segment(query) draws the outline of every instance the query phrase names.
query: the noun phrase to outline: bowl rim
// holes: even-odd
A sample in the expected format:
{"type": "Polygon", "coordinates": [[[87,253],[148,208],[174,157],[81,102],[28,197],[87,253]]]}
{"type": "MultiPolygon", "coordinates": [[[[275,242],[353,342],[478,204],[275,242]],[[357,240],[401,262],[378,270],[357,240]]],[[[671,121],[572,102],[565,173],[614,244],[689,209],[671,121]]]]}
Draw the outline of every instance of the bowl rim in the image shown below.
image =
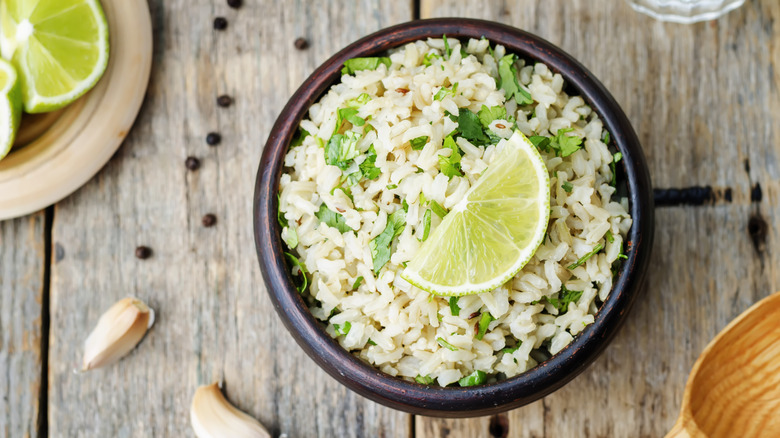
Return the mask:
{"type": "Polygon", "coordinates": [[[263,151],[256,179],[253,209],[253,221],[256,249],[266,288],[276,310],[288,330],[307,354],[330,375],[352,390],[372,400],[393,408],[417,414],[444,417],[478,416],[504,411],[530,403],[562,387],[593,362],[615,335],[640,291],[649,261],[653,241],[654,221],[652,186],[646,161],[639,141],[627,117],[610,93],[588,70],[572,57],[548,41],[520,29],[492,21],[461,18],[437,18],[412,21],[386,28],[358,40],[329,58],[310,75],[290,99],[275,122],[263,151]],[[277,217],[278,206],[277,195],[284,155],[299,124],[311,105],[339,78],[343,62],[350,58],[376,55],[409,42],[445,35],[456,38],[488,38],[492,44],[503,44],[508,52],[524,58],[545,63],[551,70],[562,75],[568,87],[575,90],[599,115],[611,137],[611,144],[623,154],[623,160],[618,163],[618,171],[624,175],[628,188],[629,206],[633,221],[626,243],[627,259],[623,264],[609,296],[595,316],[595,321],[577,335],[567,347],[535,367],[521,374],[499,382],[471,387],[442,387],[422,385],[389,375],[360,360],[330,337],[310,312],[294,285],[285,262],[277,217]]]}

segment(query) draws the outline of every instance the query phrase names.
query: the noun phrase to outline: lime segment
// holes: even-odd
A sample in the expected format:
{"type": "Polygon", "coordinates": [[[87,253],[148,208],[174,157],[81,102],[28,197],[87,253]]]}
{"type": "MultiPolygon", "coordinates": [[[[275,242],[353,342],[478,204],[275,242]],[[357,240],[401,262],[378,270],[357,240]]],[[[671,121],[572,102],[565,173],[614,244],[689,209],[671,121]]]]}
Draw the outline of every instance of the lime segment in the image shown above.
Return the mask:
{"type": "Polygon", "coordinates": [[[516,131],[510,139],[501,141],[491,163],[480,178],[453,208],[418,251],[402,274],[403,278],[420,288],[439,295],[456,296],[485,292],[500,286],[513,277],[531,258],[543,239],[548,225],[550,207],[550,188],[548,171],[538,151],[522,133],[516,131]]]}
{"type": "Polygon", "coordinates": [[[21,99],[21,87],[19,78],[13,66],[9,63],[0,59],[0,159],[4,158],[8,153],[13,145],[17,130],[19,126],[22,102],[21,99]]]}
{"type": "Polygon", "coordinates": [[[100,78],[106,69],[109,54],[108,25],[98,0],[3,0],[0,4],[0,50],[4,58],[10,60],[17,69],[21,78],[24,108],[27,113],[49,112],[60,108],[72,102],[92,88],[100,78]]]}

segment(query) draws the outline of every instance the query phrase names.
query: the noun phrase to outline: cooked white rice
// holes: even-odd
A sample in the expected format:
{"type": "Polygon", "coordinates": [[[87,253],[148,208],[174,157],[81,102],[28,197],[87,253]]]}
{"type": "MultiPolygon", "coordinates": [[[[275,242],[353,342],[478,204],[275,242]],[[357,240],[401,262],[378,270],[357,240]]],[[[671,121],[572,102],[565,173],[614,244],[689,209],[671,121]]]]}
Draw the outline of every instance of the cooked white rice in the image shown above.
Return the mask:
{"type": "MultiPolygon", "coordinates": [[[[623,240],[632,223],[625,200],[614,202],[611,166],[613,155],[603,142],[603,124],[581,97],[564,94],[564,80],[543,64],[527,65],[521,60],[516,63],[521,84],[530,92],[534,104],[519,106],[497,87],[497,62],[506,52],[501,45],[490,51],[488,40],[468,40],[463,58],[459,41],[450,38],[450,59],[432,58],[430,67],[423,65],[426,54],[444,52],[443,39],[413,42],[390,53],[391,65],[347,75],[313,106],[300,127],[309,133],[300,146],[291,147],[285,158],[286,171],[281,178],[280,210],[289,225],[281,234],[309,273],[308,297],[313,315],[327,324],[327,331],[346,349],[386,373],[409,379],[427,375],[445,387],[479,369],[488,375],[488,381],[513,376],[532,368],[549,354],[558,353],[593,320],[599,305],[612,290],[612,265],[619,262],[623,240]],[[457,204],[490,163],[495,146],[478,147],[459,137],[463,177],[448,178],[440,173],[438,157],[451,151],[442,147],[443,138],[458,126],[444,113],[458,114],[459,107],[477,111],[483,106],[505,105],[520,131],[527,135],[555,136],[559,129],[573,128],[569,134],[583,138],[582,148],[565,159],[543,151],[551,182],[551,211],[548,236],[529,263],[510,281],[491,292],[458,298],[459,316],[453,316],[448,298],[433,296],[405,282],[399,275],[420,246],[424,213],[432,199],[448,209],[457,204]],[[359,164],[372,144],[377,152],[376,165],[382,172],[376,180],[364,179],[350,187],[353,200],[337,187],[349,170],[326,164],[324,149],[336,126],[337,110],[365,93],[371,98],[358,107],[358,114],[373,130],[347,124],[349,130],[363,135],[357,146],[361,154],[352,166],[359,164]],[[384,230],[390,214],[401,208],[404,200],[408,205],[405,230],[393,241],[391,259],[375,277],[369,242],[384,230]],[[351,231],[343,232],[320,221],[315,215],[322,204],[342,215],[351,231]],[[552,303],[560,297],[563,287],[583,293],[562,315],[552,303]],[[475,325],[485,311],[495,318],[480,341],[475,334],[475,325]],[[439,89],[458,83],[457,94],[434,100],[439,89]],[[422,150],[412,150],[409,141],[425,135],[430,139],[422,150]],[[600,244],[604,248],[576,268],[568,268],[600,244]],[[364,278],[357,290],[351,290],[358,276],[364,278]],[[444,348],[436,339],[446,340],[453,348],[444,348]]],[[[510,120],[495,120],[489,127],[495,135],[506,139],[512,132],[510,120]]],[[[431,232],[442,220],[432,214],[431,232]]]]}

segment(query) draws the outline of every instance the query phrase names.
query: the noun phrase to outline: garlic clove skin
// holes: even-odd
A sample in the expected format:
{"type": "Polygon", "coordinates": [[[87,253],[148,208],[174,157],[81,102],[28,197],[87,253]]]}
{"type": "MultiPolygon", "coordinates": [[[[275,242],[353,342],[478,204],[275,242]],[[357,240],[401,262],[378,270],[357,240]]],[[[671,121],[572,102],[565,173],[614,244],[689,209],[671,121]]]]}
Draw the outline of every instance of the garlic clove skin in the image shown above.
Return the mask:
{"type": "Polygon", "coordinates": [[[270,434],[257,420],[234,407],[222,394],[219,384],[215,383],[199,387],[193,398],[190,413],[191,421],[195,434],[199,438],[271,438],[270,434]]]}
{"type": "Polygon", "coordinates": [[[87,371],[108,365],[117,361],[131,351],[142,339],[153,322],[153,312],[145,303],[135,298],[129,297],[121,300],[109,308],[99,319],[97,324],[86,340],[82,367],[82,371],[87,371]]]}

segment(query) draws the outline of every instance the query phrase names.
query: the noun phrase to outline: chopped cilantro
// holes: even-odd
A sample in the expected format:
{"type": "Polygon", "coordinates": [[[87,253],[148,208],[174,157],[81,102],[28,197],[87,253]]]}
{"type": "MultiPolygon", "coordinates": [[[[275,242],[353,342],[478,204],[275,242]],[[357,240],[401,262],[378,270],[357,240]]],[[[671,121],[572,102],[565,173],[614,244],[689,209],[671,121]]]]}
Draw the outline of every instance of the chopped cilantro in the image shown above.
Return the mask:
{"type": "Polygon", "coordinates": [[[571,193],[573,189],[573,185],[569,182],[568,181],[564,181],[562,184],[562,189],[568,193],[571,193]]]}
{"type": "Polygon", "coordinates": [[[447,214],[447,210],[434,200],[430,200],[431,210],[438,216],[443,219],[447,214]]]}
{"type": "Polygon", "coordinates": [[[441,337],[437,337],[436,340],[439,345],[452,351],[458,351],[458,348],[454,346],[446,341],[441,337]]]}
{"type": "Polygon", "coordinates": [[[381,171],[375,164],[377,156],[375,149],[372,144],[367,151],[367,158],[359,166],[362,176],[370,180],[373,180],[377,178],[381,175],[381,171]]]}
{"type": "Polygon", "coordinates": [[[458,383],[462,387],[474,386],[484,384],[487,379],[486,373],[477,369],[476,371],[465,377],[460,379],[458,383]]]}
{"type": "Polygon", "coordinates": [[[554,141],[557,145],[556,151],[559,152],[561,157],[566,157],[572,154],[581,148],[582,138],[575,136],[567,136],[566,133],[572,131],[572,128],[567,128],[565,129],[559,129],[555,138],[554,141]]]}
{"type": "Polygon", "coordinates": [[[310,135],[310,133],[303,129],[299,127],[296,131],[296,132],[291,141],[291,147],[295,147],[301,145],[303,141],[306,137],[310,135]]]}
{"type": "Polygon", "coordinates": [[[528,138],[534,146],[543,151],[549,151],[549,146],[551,142],[551,138],[544,136],[532,136],[528,138]]]}
{"type": "Polygon", "coordinates": [[[574,269],[585,263],[585,261],[597,253],[602,249],[603,249],[603,245],[599,242],[594,248],[593,250],[583,256],[574,263],[568,266],[568,269],[574,269]]]}
{"type": "Polygon", "coordinates": [[[351,324],[348,320],[343,324],[333,324],[335,330],[338,335],[347,335],[349,332],[351,328],[351,324]]]}
{"type": "Polygon", "coordinates": [[[353,159],[359,155],[357,148],[357,143],[362,135],[349,131],[344,134],[336,134],[332,136],[325,148],[325,160],[327,164],[336,166],[345,171],[350,166],[353,159]]]}
{"type": "Polygon", "coordinates": [[[421,136],[410,140],[410,144],[413,150],[420,150],[424,148],[424,147],[427,143],[430,137],[426,136],[421,136]]]}
{"type": "Polygon", "coordinates": [[[288,226],[282,229],[281,238],[287,245],[291,249],[295,249],[299,243],[298,238],[297,231],[293,228],[288,226]]]}
{"type": "Polygon", "coordinates": [[[361,284],[363,282],[364,278],[363,276],[358,276],[353,284],[352,289],[353,290],[357,290],[361,284]]]}
{"type": "Polygon", "coordinates": [[[367,343],[373,346],[376,346],[377,345],[376,342],[369,338],[367,341],[367,343]]]}
{"type": "Polygon", "coordinates": [[[547,298],[548,302],[556,308],[562,314],[568,311],[569,304],[575,302],[580,299],[584,291],[576,291],[567,289],[563,284],[562,289],[559,295],[559,299],[553,298],[547,298]]]}
{"type": "Polygon", "coordinates": [[[518,105],[524,105],[533,103],[530,93],[521,86],[518,80],[517,70],[514,64],[516,59],[514,54],[509,54],[500,59],[498,64],[499,84],[499,88],[503,89],[507,100],[514,97],[518,105]]]}
{"type": "Polygon", "coordinates": [[[466,108],[459,108],[458,120],[458,128],[463,137],[467,139],[475,145],[484,145],[490,141],[484,133],[479,117],[473,112],[466,108]]]}
{"type": "Polygon", "coordinates": [[[445,59],[449,59],[451,55],[451,51],[452,51],[448,43],[448,40],[446,34],[442,36],[444,43],[444,53],[445,59]]]}
{"type": "Polygon", "coordinates": [[[318,136],[315,136],[315,141],[320,148],[324,148],[325,146],[324,140],[318,136]]]}
{"type": "Polygon", "coordinates": [[[421,241],[426,241],[429,235],[431,222],[431,210],[427,209],[423,216],[423,231],[421,241]]]}
{"type": "Polygon", "coordinates": [[[458,297],[453,296],[449,298],[449,305],[451,312],[452,316],[459,316],[460,310],[460,308],[458,304],[458,297]]]}
{"type": "Polygon", "coordinates": [[[297,266],[299,269],[299,276],[303,277],[303,281],[300,285],[296,285],[297,290],[302,293],[307,289],[308,285],[307,271],[303,263],[299,261],[299,259],[291,253],[285,252],[285,255],[293,266],[297,266]]]}
{"type": "Polygon", "coordinates": [[[457,94],[458,83],[454,83],[451,89],[449,88],[442,87],[434,96],[434,100],[441,100],[448,95],[452,95],[453,97],[457,94]]]}
{"type": "Polygon", "coordinates": [[[478,113],[478,118],[482,125],[484,129],[488,129],[490,124],[495,120],[507,120],[507,114],[506,109],[503,105],[499,105],[491,107],[487,107],[486,105],[482,105],[482,106],[478,113]]]}
{"type": "Polygon", "coordinates": [[[391,252],[391,246],[393,239],[402,233],[406,225],[405,223],[406,213],[405,209],[399,209],[388,217],[387,224],[383,232],[369,242],[369,246],[372,256],[374,273],[378,274],[382,267],[390,260],[391,252]]]}
{"type": "Polygon", "coordinates": [[[481,314],[480,320],[478,324],[478,332],[476,336],[477,340],[482,340],[487,330],[490,323],[495,319],[489,312],[486,312],[481,314]]]}
{"type": "Polygon", "coordinates": [[[610,230],[607,230],[606,234],[605,235],[606,239],[609,243],[613,243],[614,241],[614,237],[610,230]]]}
{"type": "Polygon", "coordinates": [[[448,136],[444,141],[443,145],[443,149],[448,148],[452,150],[452,152],[449,157],[440,155],[438,157],[441,172],[450,179],[454,176],[463,176],[460,165],[461,158],[461,154],[459,149],[452,136],[448,136]]]}
{"type": "Polygon", "coordinates": [[[419,199],[420,205],[425,205],[427,204],[427,200],[423,192],[421,192],[420,195],[419,199]]]}
{"type": "Polygon", "coordinates": [[[612,178],[610,184],[613,186],[617,185],[616,184],[616,165],[622,158],[622,152],[618,152],[613,155],[613,159],[610,164],[610,165],[612,172],[612,178]]]}
{"type": "Polygon", "coordinates": [[[358,116],[357,117],[358,110],[354,108],[349,107],[347,108],[338,109],[337,114],[337,122],[334,131],[335,134],[340,130],[342,126],[344,121],[348,121],[355,126],[363,126],[366,120],[358,116]]]}
{"type": "Polygon", "coordinates": [[[281,194],[277,193],[277,218],[279,225],[283,228],[288,226],[288,222],[280,208],[281,201],[280,200],[280,195],[281,194]]]}
{"type": "Polygon", "coordinates": [[[356,98],[350,99],[345,102],[347,106],[355,108],[361,106],[366,103],[370,100],[370,95],[366,93],[362,93],[356,98]]]}
{"type": "Polygon", "coordinates": [[[603,140],[602,138],[603,143],[607,144],[607,146],[610,142],[610,136],[609,132],[605,130],[604,133],[603,140]]]}
{"type": "Polygon", "coordinates": [[[349,231],[351,231],[351,229],[345,222],[343,215],[332,211],[323,203],[319,208],[315,216],[323,223],[338,230],[342,233],[349,231]]]}
{"type": "Polygon", "coordinates": [[[433,378],[429,375],[424,376],[418,375],[415,379],[416,382],[423,385],[429,385],[434,383],[435,379],[433,378]]]}
{"type": "Polygon", "coordinates": [[[396,184],[390,184],[386,186],[386,189],[391,190],[395,189],[399,186],[396,184]]]}
{"type": "Polygon", "coordinates": [[[429,52],[431,53],[425,54],[423,60],[423,64],[424,66],[428,66],[432,65],[433,61],[434,60],[438,59],[442,59],[442,56],[434,52],[429,52]]]}
{"type": "Polygon", "coordinates": [[[500,351],[506,354],[512,354],[516,351],[518,350],[519,346],[515,346],[517,347],[506,347],[500,351]]]}
{"type": "Polygon", "coordinates": [[[391,59],[387,57],[365,57],[361,58],[353,58],[345,61],[344,66],[341,71],[342,75],[349,75],[361,70],[374,70],[378,68],[380,64],[385,64],[389,69],[391,65],[391,59]]]}

